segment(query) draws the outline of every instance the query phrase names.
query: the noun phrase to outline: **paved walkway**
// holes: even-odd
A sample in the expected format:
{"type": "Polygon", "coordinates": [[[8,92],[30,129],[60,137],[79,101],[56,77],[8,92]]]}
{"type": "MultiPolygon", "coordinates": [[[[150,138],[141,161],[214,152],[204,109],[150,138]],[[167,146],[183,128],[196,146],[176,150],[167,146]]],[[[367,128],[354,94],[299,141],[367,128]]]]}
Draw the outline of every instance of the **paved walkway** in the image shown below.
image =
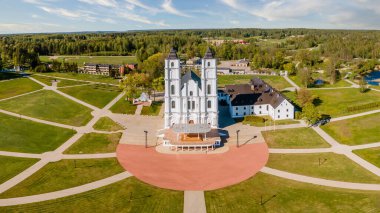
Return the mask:
{"type": "Polygon", "coordinates": [[[337,181],[328,180],[324,179],[311,177],[287,172],[274,169],[266,167],[265,167],[261,169],[261,172],[288,179],[300,182],[308,183],[318,185],[331,187],[347,189],[360,190],[366,190],[379,191],[380,189],[380,184],[372,184],[356,183],[337,181]]]}
{"type": "Polygon", "coordinates": [[[18,95],[7,98],[1,99],[0,98],[0,102],[9,100],[24,96],[39,92],[45,90],[43,89],[39,89],[39,90],[32,91],[32,92],[25,93],[18,95]]]}
{"type": "Polygon", "coordinates": [[[206,213],[206,205],[205,201],[204,192],[202,191],[185,191],[184,194],[184,213],[206,213]]]}
{"type": "Polygon", "coordinates": [[[140,116],[143,108],[143,105],[137,105],[137,110],[136,108],[135,115],[137,115],[138,116],[139,114],[140,116]]]}
{"type": "Polygon", "coordinates": [[[283,76],[286,81],[287,81],[294,87],[298,90],[301,88],[295,83],[287,76],[283,76]]]}
{"type": "Polygon", "coordinates": [[[29,196],[23,197],[3,199],[0,199],[0,206],[9,206],[25,204],[50,200],[56,199],[73,195],[82,193],[102,187],[112,184],[132,176],[129,172],[124,172],[119,174],[97,181],[76,187],[71,188],[59,191],[52,192],[48,193],[29,196]]]}
{"type": "Polygon", "coordinates": [[[75,79],[69,78],[52,76],[40,74],[33,74],[35,75],[48,77],[58,79],[68,80],[80,82],[91,83],[93,83],[107,85],[119,86],[120,85],[109,83],[103,83],[94,81],[82,80],[75,79]]]}
{"type": "Polygon", "coordinates": [[[268,157],[268,147],[265,143],[243,145],[239,149],[231,145],[228,152],[222,154],[180,155],[173,155],[163,154],[156,152],[154,147],[146,149],[143,145],[133,145],[119,144],[117,150],[117,158],[122,166],[140,180],[146,183],[162,188],[185,191],[196,191],[213,190],[236,184],[248,179],[254,175],[267,163],[268,157]]]}

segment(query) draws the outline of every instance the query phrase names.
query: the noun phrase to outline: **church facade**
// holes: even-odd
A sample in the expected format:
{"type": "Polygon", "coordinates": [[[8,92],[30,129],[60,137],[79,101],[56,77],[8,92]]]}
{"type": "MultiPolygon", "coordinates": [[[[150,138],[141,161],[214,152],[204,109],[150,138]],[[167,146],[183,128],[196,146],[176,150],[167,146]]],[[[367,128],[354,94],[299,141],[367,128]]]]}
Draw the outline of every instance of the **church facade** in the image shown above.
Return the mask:
{"type": "Polygon", "coordinates": [[[174,124],[206,124],[213,128],[218,128],[218,102],[217,79],[217,61],[213,56],[212,52],[208,48],[201,62],[201,75],[199,76],[191,70],[183,74],[182,71],[180,61],[175,50],[172,49],[165,61],[165,125],[165,129],[171,128],[174,124]]]}

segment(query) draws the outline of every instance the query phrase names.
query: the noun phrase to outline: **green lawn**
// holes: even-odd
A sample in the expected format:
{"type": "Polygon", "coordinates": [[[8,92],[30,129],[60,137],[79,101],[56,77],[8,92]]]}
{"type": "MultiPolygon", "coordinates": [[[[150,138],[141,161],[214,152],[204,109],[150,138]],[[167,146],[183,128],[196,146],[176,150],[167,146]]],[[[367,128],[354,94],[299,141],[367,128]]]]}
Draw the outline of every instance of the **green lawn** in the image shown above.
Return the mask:
{"type": "Polygon", "coordinates": [[[37,162],[38,162],[38,159],[18,158],[14,157],[0,156],[0,163],[2,168],[0,171],[0,184],[1,184],[7,181],[20,173],[37,162]]]}
{"type": "Polygon", "coordinates": [[[358,150],[354,150],[353,152],[361,157],[367,161],[380,168],[380,147],[375,147],[377,148],[373,148],[358,150]]]}
{"type": "Polygon", "coordinates": [[[101,117],[93,127],[95,130],[106,131],[114,131],[123,130],[124,128],[117,123],[113,121],[113,120],[108,117],[101,117]]]}
{"type": "Polygon", "coordinates": [[[331,146],[311,128],[297,128],[295,129],[285,129],[272,131],[268,131],[262,132],[264,138],[266,142],[270,148],[286,148],[290,149],[305,148],[325,148],[331,146]]]}
{"type": "MultiPolygon", "coordinates": [[[[351,87],[351,84],[343,80],[340,80],[338,81],[334,84],[332,85],[327,82],[325,84],[317,86],[312,87],[315,88],[330,88],[347,87],[351,87]]],[[[299,76],[289,76],[290,79],[299,86],[301,86],[301,80],[297,77],[299,76]]]]}
{"type": "Polygon", "coordinates": [[[112,153],[116,151],[116,148],[119,143],[122,133],[108,134],[90,133],[84,135],[75,143],[67,150],[66,149],[65,154],[85,154],[106,153],[112,153]]]}
{"type": "Polygon", "coordinates": [[[359,89],[354,88],[352,89],[347,89],[325,90],[312,90],[312,93],[316,95],[320,98],[321,102],[317,107],[321,112],[321,113],[330,115],[333,117],[337,117],[352,114],[356,114],[364,111],[368,111],[376,109],[376,108],[359,111],[348,112],[347,107],[359,106],[362,105],[376,102],[380,102],[380,93],[375,91],[369,91],[365,93],[360,93],[359,89]]]}
{"type": "Polygon", "coordinates": [[[351,182],[372,183],[380,183],[380,178],[369,171],[363,168],[345,156],[333,153],[319,153],[315,154],[270,154],[269,160],[266,166],[276,169],[282,170],[293,173],[325,179],[329,179],[339,181],[351,182]]]}
{"type": "Polygon", "coordinates": [[[58,83],[57,84],[58,87],[71,86],[75,85],[86,84],[85,82],[72,81],[70,80],[57,79],[53,77],[49,77],[38,75],[32,75],[32,77],[41,82],[44,83],[49,86],[52,86],[52,82],[53,80],[57,80],[58,83]]]}
{"type": "Polygon", "coordinates": [[[83,101],[99,108],[103,108],[104,107],[110,102],[120,93],[120,89],[118,87],[101,84],[95,84],[93,85],[89,85],[74,87],[64,88],[58,89],[61,91],[69,95],[79,99],[83,101]]]}
{"type": "Polygon", "coordinates": [[[137,106],[132,104],[132,102],[130,101],[125,100],[126,98],[126,96],[125,96],[115,104],[109,109],[114,113],[127,114],[135,114],[135,112],[137,108],[137,106]]]}
{"type": "Polygon", "coordinates": [[[378,142],[380,142],[380,113],[376,113],[378,114],[373,114],[354,118],[350,119],[333,122],[331,122],[326,125],[322,126],[322,129],[326,131],[326,132],[340,143],[350,145],[357,145],[378,142]]]}
{"type": "Polygon", "coordinates": [[[5,192],[0,195],[1,198],[5,198],[26,196],[57,191],[85,184],[115,175],[124,171],[118,163],[117,158],[111,158],[107,159],[96,159],[74,160],[62,160],[54,163],[50,163],[14,187],[5,192]]]}
{"type": "Polygon", "coordinates": [[[17,78],[19,79],[15,79],[7,81],[0,81],[0,99],[3,99],[11,97],[30,92],[37,90],[42,89],[42,86],[29,79],[25,78],[17,78]]]}
{"type": "MultiPolygon", "coordinates": [[[[133,63],[137,63],[136,57],[134,56],[56,56],[55,60],[69,62],[71,63],[76,62],[79,66],[83,66],[84,63],[89,63],[108,64],[113,64],[117,65],[120,64],[133,63]]],[[[40,56],[40,60],[43,62],[50,62],[54,59],[50,56],[40,56]]]]}
{"type": "Polygon", "coordinates": [[[18,118],[0,113],[0,150],[5,151],[17,152],[34,153],[41,153],[49,151],[53,151],[75,134],[72,130],[56,127],[18,118]]]}
{"type": "Polygon", "coordinates": [[[66,78],[74,80],[90,81],[102,83],[113,84],[119,85],[119,79],[115,79],[111,77],[107,76],[95,75],[88,74],[74,73],[63,73],[53,72],[51,73],[44,73],[44,75],[49,76],[55,77],[66,78]]]}
{"type": "Polygon", "coordinates": [[[292,87],[283,77],[279,76],[265,76],[245,75],[218,75],[218,86],[221,87],[231,84],[242,84],[249,83],[252,78],[258,77],[260,78],[276,89],[281,90],[290,87],[292,87]]]}
{"type": "Polygon", "coordinates": [[[144,106],[141,112],[141,115],[158,116],[163,103],[161,102],[153,102],[151,106],[149,107],[144,106]]]}
{"type": "Polygon", "coordinates": [[[80,194],[44,202],[23,205],[17,206],[0,208],[1,211],[8,212],[29,212],[33,213],[48,212],[56,212],[60,213],[75,212],[127,212],[146,213],[176,213],[183,212],[183,207],[184,193],[181,191],[174,191],[162,189],[140,182],[134,176],[110,185],[106,186],[80,194]]]}
{"type": "Polygon", "coordinates": [[[380,208],[380,192],[341,189],[329,187],[325,187],[284,179],[267,174],[259,173],[254,177],[239,184],[218,190],[205,192],[206,205],[208,213],[232,213],[230,212],[243,213],[261,212],[272,213],[305,212],[311,213],[332,212],[353,212],[358,213],[379,212],[380,208]]]}
{"type": "Polygon", "coordinates": [[[0,108],[6,110],[25,115],[37,118],[70,125],[79,126],[84,125],[90,121],[92,117],[91,113],[91,109],[77,103],[52,91],[48,91],[44,90],[39,92],[20,97],[5,101],[0,102],[0,108]]]}
{"type": "Polygon", "coordinates": [[[254,121],[246,120],[246,119],[241,122],[245,125],[255,126],[258,127],[262,127],[276,125],[284,125],[295,124],[299,124],[300,122],[296,120],[287,119],[285,120],[279,120],[274,122],[271,118],[270,116],[262,116],[262,117],[267,120],[264,122],[254,121]]]}

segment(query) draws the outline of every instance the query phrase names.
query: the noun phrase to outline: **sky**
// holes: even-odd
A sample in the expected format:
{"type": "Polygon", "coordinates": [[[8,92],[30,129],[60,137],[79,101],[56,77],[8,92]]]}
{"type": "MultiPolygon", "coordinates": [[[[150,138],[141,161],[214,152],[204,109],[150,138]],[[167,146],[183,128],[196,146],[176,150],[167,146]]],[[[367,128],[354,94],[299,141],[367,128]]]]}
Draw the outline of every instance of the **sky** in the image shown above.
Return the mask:
{"type": "Polygon", "coordinates": [[[73,32],[92,31],[117,31],[163,29],[246,28],[306,28],[329,29],[380,29],[380,7],[379,0],[0,0],[1,11],[0,16],[0,34],[17,33],[73,32]]]}

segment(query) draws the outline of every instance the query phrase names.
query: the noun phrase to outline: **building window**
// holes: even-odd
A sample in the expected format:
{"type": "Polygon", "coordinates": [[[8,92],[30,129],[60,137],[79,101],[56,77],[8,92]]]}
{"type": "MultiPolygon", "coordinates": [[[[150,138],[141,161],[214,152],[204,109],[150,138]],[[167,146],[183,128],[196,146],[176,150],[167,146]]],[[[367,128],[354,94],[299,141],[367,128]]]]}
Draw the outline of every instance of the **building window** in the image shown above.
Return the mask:
{"type": "Polygon", "coordinates": [[[251,109],[253,110],[254,108],[252,105],[251,109]]]}
{"type": "Polygon", "coordinates": [[[269,106],[267,104],[266,108],[268,112],[269,109],[269,106]]]}
{"type": "Polygon", "coordinates": [[[259,114],[262,114],[261,110],[260,112],[259,110],[259,114]]]}
{"type": "Polygon", "coordinates": [[[211,66],[210,62],[207,62],[207,66],[210,67],[211,66]]]}
{"type": "Polygon", "coordinates": [[[285,116],[288,118],[289,116],[290,115],[285,116]]]}
{"type": "Polygon", "coordinates": [[[280,110],[278,110],[278,113],[280,113],[280,110]]]}
{"type": "Polygon", "coordinates": [[[261,107],[263,106],[259,106],[259,109],[263,108],[261,107]]]}
{"type": "Polygon", "coordinates": [[[279,118],[280,118],[279,114],[278,117],[279,118]]]}
{"type": "Polygon", "coordinates": [[[238,116],[238,113],[236,113],[236,116],[238,116]]]}
{"type": "Polygon", "coordinates": [[[173,85],[171,85],[171,94],[174,95],[175,93],[175,86],[173,85]]]}
{"type": "Polygon", "coordinates": [[[287,112],[289,112],[289,109],[287,109],[287,112]]]}
{"type": "Polygon", "coordinates": [[[211,85],[207,85],[207,94],[211,94],[211,85]]]}
{"type": "Polygon", "coordinates": [[[171,104],[173,110],[175,107],[175,101],[172,101],[171,104]]]}
{"type": "Polygon", "coordinates": [[[238,107],[235,107],[235,110],[238,110],[238,107]]]}
{"type": "Polygon", "coordinates": [[[212,107],[212,103],[211,100],[208,100],[208,101],[207,105],[209,109],[212,107]]]}
{"type": "Polygon", "coordinates": [[[244,117],[246,115],[245,111],[244,113],[244,117]]]}
{"type": "Polygon", "coordinates": [[[195,107],[195,101],[192,101],[192,108],[194,111],[195,107]]]}
{"type": "Polygon", "coordinates": [[[174,67],[174,62],[171,62],[171,67],[174,67]]]}
{"type": "Polygon", "coordinates": [[[188,108],[189,111],[191,108],[191,102],[189,101],[187,102],[188,108]]]}
{"type": "Polygon", "coordinates": [[[244,107],[244,110],[246,110],[246,107],[244,107]]]}
{"type": "Polygon", "coordinates": [[[193,92],[191,90],[190,92],[190,96],[193,96],[193,92]]]}

